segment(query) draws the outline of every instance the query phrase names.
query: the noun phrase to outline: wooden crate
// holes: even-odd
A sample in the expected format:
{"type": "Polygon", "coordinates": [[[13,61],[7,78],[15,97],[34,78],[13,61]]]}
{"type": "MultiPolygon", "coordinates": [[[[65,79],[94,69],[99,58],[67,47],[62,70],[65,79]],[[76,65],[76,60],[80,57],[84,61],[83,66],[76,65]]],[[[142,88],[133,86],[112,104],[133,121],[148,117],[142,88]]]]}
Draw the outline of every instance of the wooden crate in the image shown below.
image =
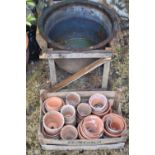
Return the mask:
{"type": "MultiPolygon", "coordinates": [[[[43,114],[41,108],[40,109],[40,124],[38,132],[38,136],[40,144],[43,150],[95,150],[114,149],[119,149],[124,148],[125,143],[127,139],[127,136],[125,136],[117,138],[105,138],[93,140],[79,140],[81,139],[73,140],[65,140],[51,139],[45,138],[43,134],[42,133],[41,124],[42,126],[42,120],[43,114]]],[[[80,95],[83,100],[87,98],[87,99],[92,95],[95,93],[100,93],[105,95],[108,99],[111,104],[113,104],[113,107],[114,111],[120,114],[121,114],[121,106],[119,101],[121,93],[119,90],[119,92],[113,91],[78,91],[77,93],[80,95]]],[[[53,96],[57,96],[62,98],[66,98],[65,97],[68,92],[61,92],[49,93],[44,90],[41,90],[40,93],[40,107],[42,107],[43,103],[44,100],[49,97],[53,96]]]]}

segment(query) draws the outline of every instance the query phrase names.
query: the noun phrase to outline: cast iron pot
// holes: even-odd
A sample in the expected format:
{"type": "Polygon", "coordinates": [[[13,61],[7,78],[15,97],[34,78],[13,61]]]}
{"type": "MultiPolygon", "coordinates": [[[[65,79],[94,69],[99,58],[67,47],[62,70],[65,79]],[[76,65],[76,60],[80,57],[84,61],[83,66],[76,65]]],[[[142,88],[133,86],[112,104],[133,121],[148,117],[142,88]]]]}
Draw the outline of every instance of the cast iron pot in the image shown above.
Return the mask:
{"type": "MultiPolygon", "coordinates": [[[[69,1],[64,1],[54,5],[50,6],[44,10],[39,18],[38,25],[40,32],[43,37],[47,42],[49,47],[51,48],[64,50],[75,51],[79,51],[93,50],[103,48],[112,40],[116,33],[118,29],[117,18],[113,10],[108,8],[102,4],[97,3],[86,0],[85,1],[81,0],[67,0],[69,1]]],[[[57,65],[61,68],[68,72],[73,73],[95,60],[93,59],[62,59],[56,61],[57,65]]]]}

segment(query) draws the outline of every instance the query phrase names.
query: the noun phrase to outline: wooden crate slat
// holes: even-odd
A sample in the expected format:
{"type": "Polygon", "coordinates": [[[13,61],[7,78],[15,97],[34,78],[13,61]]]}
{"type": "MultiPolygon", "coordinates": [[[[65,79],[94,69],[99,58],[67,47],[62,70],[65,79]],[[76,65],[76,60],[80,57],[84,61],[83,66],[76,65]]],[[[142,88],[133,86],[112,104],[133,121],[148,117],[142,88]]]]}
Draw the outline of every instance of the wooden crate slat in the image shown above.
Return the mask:
{"type": "Polygon", "coordinates": [[[120,149],[124,148],[125,143],[120,143],[116,144],[112,144],[102,145],[97,145],[91,146],[93,145],[87,146],[68,146],[52,145],[41,145],[42,149],[45,150],[58,150],[56,151],[62,150],[66,151],[67,150],[109,150],[116,149],[120,149]]]}
{"type": "MultiPolygon", "coordinates": [[[[117,91],[75,91],[82,97],[88,97],[96,93],[99,93],[104,95],[108,98],[115,98],[116,92],[117,91]]],[[[64,97],[62,98],[67,97],[65,96],[69,93],[67,92],[49,92],[45,95],[47,95],[47,97],[57,96],[60,97],[64,97]]],[[[44,91],[45,93],[45,90],[41,90],[40,93],[41,95],[44,91]]]]}

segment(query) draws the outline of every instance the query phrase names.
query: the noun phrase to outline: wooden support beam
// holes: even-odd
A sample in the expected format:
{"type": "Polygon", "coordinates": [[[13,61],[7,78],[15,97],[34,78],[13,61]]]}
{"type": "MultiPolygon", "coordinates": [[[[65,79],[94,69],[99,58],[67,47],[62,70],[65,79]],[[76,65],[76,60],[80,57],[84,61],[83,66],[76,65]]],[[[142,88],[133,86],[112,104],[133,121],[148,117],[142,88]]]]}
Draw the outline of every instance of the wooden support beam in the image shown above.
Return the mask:
{"type": "Polygon", "coordinates": [[[57,91],[71,83],[76,80],[90,72],[103,64],[111,60],[111,58],[103,58],[99,59],[96,61],[81,69],[79,71],[72,75],[67,78],[59,83],[53,86],[50,91],[53,92],[57,91]]]}
{"type": "Polygon", "coordinates": [[[61,59],[76,58],[105,58],[110,57],[112,56],[112,52],[105,50],[98,50],[82,51],[72,51],[58,50],[54,50],[53,52],[53,49],[49,49],[45,50],[47,51],[47,57],[44,53],[44,56],[41,57],[46,59],[48,57],[50,59],[61,59]]]}
{"type": "Polygon", "coordinates": [[[55,63],[53,59],[48,59],[50,71],[50,76],[51,84],[53,85],[57,83],[56,71],[55,67],[55,63]]]}
{"type": "Polygon", "coordinates": [[[109,74],[110,70],[110,62],[111,61],[107,62],[104,64],[103,71],[102,84],[102,88],[107,89],[108,85],[109,74]]]}

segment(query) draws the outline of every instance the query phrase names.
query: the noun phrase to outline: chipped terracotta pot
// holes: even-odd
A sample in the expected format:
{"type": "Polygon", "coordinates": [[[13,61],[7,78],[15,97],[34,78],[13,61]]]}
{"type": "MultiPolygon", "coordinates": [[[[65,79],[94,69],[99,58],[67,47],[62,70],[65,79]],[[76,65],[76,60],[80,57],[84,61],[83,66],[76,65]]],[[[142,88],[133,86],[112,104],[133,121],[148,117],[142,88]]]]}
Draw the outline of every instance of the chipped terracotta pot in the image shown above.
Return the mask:
{"type": "Polygon", "coordinates": [[[127,129],[127,125],[123,117],[117,114],[111,113],[106,115],[103,117],[103,122],[105,125],[105,129],[104,131],[107,136],[112,137],[120,137],[124,135],[124,131],[127,129]]]}
{"type": "Polygon", "coordinates": [[[85,117],[91,114],[92,110],[89,104],[85,103],[80,103],[77,108],[77,117],[80,121],[81,120],[85,117]]]}
{"type": "Polygon", "coordinates": [[[107,96],[105,96],[101,94],[96,94],[92,95],[89,99],[89,103],[92,109],[92,112],[95,112],[95,114],[98,113],[102,113],[106,111],[108,107],[108,101],[106,97],[107,96]]]}
{"type": "Polygon", "coordinates": [[[65,124],[70,125],[75,125],[76,123],[76,113],[75,108],[71,105],[65,105],[61,108],[61,112],[64,117],[65,121],[65,124]]]}
{"type": "Polygon", "coordinates": [[[56,111],[51,111],[47,113],[43,116],[43,126],[47,134],[52,135],[53,135],[53,136],[58,134],[63,126],[64,124],[64,118],[62,114],[56,111]]]}
{"type": "Polygon", "coordinates": [[[80,139],[96,139],[100,138],[103,134],[103,129],[104,129],[102,120],[97,116],[93,115],[91,115],[86,117],[79,123],[78,127],[79,135],[80,139]]]}
{"type": "Polygon", "coordinates": [[[52,111],[53,110],[60,111],[61,108],[64,104],[63,100],[61,98],[57,97],[50,97],[48,98],[44,101],[44,104],[47,111],[52,111]]]}
{"type": "Polygon", "coordinates": [[[66,97],[66,104],[69,104],[75,107],[77,107],[81,100],[81,98],[79,94],[75,92],[70,92],[72,93],[68,93],[66,97]]]}
{"type": "Polygon", "coordinates": [[[65,126],[61,129],[60,136],[63,140],[72,140],[70,139],[74,140],[77,139],[78,135],[78,131],[77,130],[74,126],[70,125],[67,125],[65,126]]]}

